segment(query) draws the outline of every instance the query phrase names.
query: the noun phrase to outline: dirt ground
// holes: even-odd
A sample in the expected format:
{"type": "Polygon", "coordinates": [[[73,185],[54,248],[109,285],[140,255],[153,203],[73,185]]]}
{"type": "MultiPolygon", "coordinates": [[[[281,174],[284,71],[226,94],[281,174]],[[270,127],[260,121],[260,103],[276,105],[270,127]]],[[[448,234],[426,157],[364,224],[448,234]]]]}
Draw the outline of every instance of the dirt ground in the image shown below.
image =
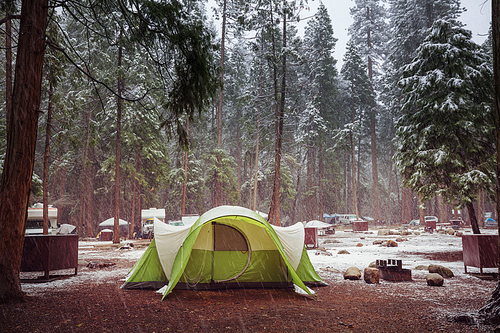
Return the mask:
{"type": "MultiPolygon", "coordinates": [[[[0,306],[0,332],[7,332],[492,332],[494,327],[475,324],[459,323],[450,320],[450,315],[471,312],[483,307],[495,285],[495,281],[478,280],[478,291],[464,290],[445,283],[444,287],[429,287],[421,281],[394,283],[367,284],[363,281],[352,281],[322,276],[330,286],[315,288],[316,300],[295,293],[291,290],[260,290],[183,291],[175,290],[161,302],[161,295],[151,290],[123,290],[119,288],[123,281],[123,276],[110,274],[111,278],[104,283],[79,283],[69,288],[28,296],[25,303],[0,306]]],[[[93,269],[109,270],[129,269],[136,260],[118,260],[114,266],[93,269]]],[[[92,269],[82,266],[79,271],[92,269]]]]}

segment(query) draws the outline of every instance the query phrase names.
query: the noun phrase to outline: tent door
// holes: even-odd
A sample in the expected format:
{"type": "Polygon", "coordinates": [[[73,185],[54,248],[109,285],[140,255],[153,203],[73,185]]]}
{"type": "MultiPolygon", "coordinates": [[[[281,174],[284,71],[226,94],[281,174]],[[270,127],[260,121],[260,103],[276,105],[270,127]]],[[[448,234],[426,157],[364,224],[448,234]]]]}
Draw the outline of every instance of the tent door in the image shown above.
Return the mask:
{"type": "Polygon", "coordinates": [[[245,236],[237,229],[231,226],[226,225],[213,222],[213,243],[214,247],[213,251],[212,270],[212,281],[217,283],[235,280],[243,274],[249,266],[251,257],[251,249],[245,236]]]}

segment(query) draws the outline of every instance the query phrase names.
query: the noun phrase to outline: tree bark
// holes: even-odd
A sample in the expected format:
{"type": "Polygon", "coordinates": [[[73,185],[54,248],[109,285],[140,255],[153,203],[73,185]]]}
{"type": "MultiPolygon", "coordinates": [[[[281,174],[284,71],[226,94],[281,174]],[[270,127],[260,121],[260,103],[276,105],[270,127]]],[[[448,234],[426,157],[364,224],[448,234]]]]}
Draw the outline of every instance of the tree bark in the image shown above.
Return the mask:
{"type": "Polygon", "coordinates": [[[45,48],[45,31],[47,19],[48,0],[24,0],[22,4],[15,77],[12,98],[12,108],[9,114],[9,128],[7,134],[7,146],[1,182],[0,195],[0,303],[24,300],[24,295],[21,288],[19,275],[23,248],[29,198],[34,161],[39,108],[41,95],[42,70],[45,48]]]}
{"type": "MultiPolygon", "coordinates": [[[[283,47],[284,53],[283,55],[282,72],[281,100],[278,104],[278,93],[276,59],[274,33],[272,33],[273,63],[273,75],[275,95],[275,104],[276,102],[275,111],[275,167],[273,189],[269,214],[268,219],[269,223],[279,226],[280,222],[280,168],[281,160],[282,138],[285,102],[286,80],[286,13],[283,16],[283,47]]],[[[286,6],[285,0],[282,6],[286,6]]],[[[271,17],[271,21],[273,21],[272,16],[271,17]]]]}
{"type": "Polygon", "coordinates": [[[402,221],[401,222],[405,224],[410,222],[413,218],[412,217],[412,208],[411,199],[412,193],[410,189],[406,187],[402,187],[402,213],[401,217],[402,221]]]}
{"type": "MultiPolygon", "coordinates": [[[[189,151],[186,149],[183,160],[184,179],[182,184],[181,193],[181,219],[186,213],[187,190],[188,170],[188,155],[189,151]]],[[[189,141],[189,119],[187,119],[186,124],[186,131],[188,139],[189,141]]]]}
{"type": "MultiPolygon", "coordinates": [[[[7,19],[6,23],[5,32],[5,48],[6,46],[5,52],[6,62],[5,66],[6,76],[5,82],[6,84],[5,90],[6,98],[6,127],[8,132],[10,117],[10,113],[12,110],[12,59],[11,36],[12,32],[11,25],[11,20],[7,19]]],[[[9,15],[8,8],[5,15],[7,16],[9,15]]]]}
{"type": "Polygon", "coordinates": [[[467,205],[466,205],[469,217],[470,220],[473,233],[474,234],[480,234],[479,226],[478,223],[473,203],[467,203],[467,205]]]}

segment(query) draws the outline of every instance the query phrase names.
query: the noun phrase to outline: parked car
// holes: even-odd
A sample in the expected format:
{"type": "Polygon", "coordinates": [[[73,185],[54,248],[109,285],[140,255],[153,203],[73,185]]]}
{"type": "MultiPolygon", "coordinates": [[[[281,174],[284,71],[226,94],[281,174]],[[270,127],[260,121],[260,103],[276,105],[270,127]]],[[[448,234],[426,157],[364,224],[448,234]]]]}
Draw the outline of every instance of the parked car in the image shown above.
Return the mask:
{"type": "Polygon", "coordinates": [[[415,219],[413,220],[408,224],[414,226],[418,226],[420,225],[420,221],[419,219],[415,219]]]}
{"type": "Polygon", "coordinates": [[[356,215],[354,214],[340,214],[338,220],[340,225],[351,225],[352,221],[356,221],[357,219],[356,215]]]}
{"type": "Polygon", "coordinates": [[[438,223],[438,218],[435,216],[425,216],[424,220],[426,221],[424,222],[431,221],[436,221],[434,222],[438,223]]]}

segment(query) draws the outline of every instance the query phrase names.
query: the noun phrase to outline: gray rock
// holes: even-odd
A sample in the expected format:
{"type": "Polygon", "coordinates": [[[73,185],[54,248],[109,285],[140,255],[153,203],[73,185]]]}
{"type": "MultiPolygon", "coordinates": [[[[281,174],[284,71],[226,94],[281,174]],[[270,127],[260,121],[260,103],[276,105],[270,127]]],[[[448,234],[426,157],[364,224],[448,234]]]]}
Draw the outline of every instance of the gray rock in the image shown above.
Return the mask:
{"type": "Polygon", "coordinates": [[[344,275],[344,279],[354,280],[358,280],[361,278],[361,274],[360,270],[356,267],[352,266],[354,267],[350,267],[345,271],[344,275]]]}
{"type": "Polygon", "coordinates": [[[430,286],[442,286],[444,282],[444,278],[440,275],[436,273],[429,273],[426,277],[427,285],[430,286]]]}
{"type": "Polygon", "coordinates": [[[374,242],[373,240],[373,245],[379,245],[383,243],[383,241],[381,240],[375,240],[374,242]]]}
{"type": "Polygon", "coordinates": [[[368,267],[364,269],[364,279],[366,283],[371,284],[378,284],[379,282],[379,269],[375,268],[368,267]]]}
{"type": "Polygon", "coordinates": [[[388,229],[379,229],[377,235],[380,236],[385,236],[390,235],[390,230],[388,229]]]}

